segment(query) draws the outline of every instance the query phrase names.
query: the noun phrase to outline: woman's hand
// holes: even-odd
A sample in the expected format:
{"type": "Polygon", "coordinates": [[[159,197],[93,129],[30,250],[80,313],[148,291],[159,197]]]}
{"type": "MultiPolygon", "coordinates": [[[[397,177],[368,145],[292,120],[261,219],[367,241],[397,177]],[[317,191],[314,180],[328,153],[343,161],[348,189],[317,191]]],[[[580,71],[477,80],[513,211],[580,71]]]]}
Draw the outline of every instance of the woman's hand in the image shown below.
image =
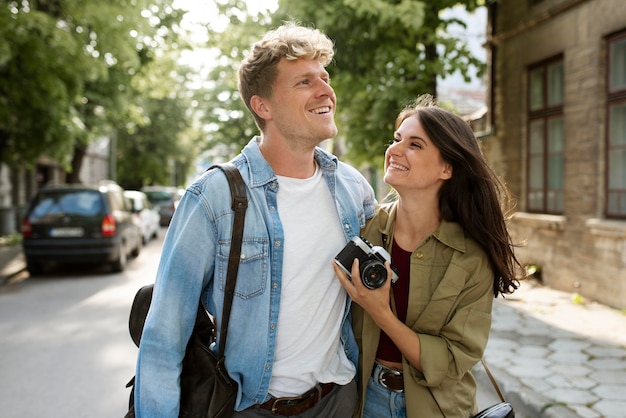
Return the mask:
{"type": "Polygon", "coordinates": [[[351,278],[333,261],[333,267],[339,280],[353,301],[360,305],[377,323],[388,315],[395,316],[391,310],[390,303],[390,295],[392,271],[389,262],[385,262],[385,267],[387,271],[387,279],[381,288],[374,289],[369,289],[362,284],[359,268],[359,261],[356,257],[351,268],[351,278]]]}
{"type": "Polygon", "coordinates": [[[340,282],[354,302],[358,304],[371,316],[374,321],[392,340],[400,350],[405,358],[418,370],[422,371],[420,355],[421,351],[421,344],[417,334],[398,319],[390,308],[391,283],[392,271],[389,262],[384,262],[387,270],[387,279],[383,286],[377,289],[369,289],[362,284],[359,269],[359,261],[355,258],[351,270],[351,278],[333,261],[333,267],[340,282]]]}

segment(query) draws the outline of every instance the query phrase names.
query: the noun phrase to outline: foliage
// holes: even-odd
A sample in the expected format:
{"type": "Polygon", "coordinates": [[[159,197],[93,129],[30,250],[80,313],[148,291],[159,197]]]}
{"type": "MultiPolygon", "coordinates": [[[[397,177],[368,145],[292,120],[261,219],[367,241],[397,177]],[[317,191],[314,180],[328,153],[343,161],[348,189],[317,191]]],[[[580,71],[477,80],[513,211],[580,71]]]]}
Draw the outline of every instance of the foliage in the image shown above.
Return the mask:
{"type": "Polygon", "coordinates": [[[17,2],[9,2],[8,6],[0,7],[0,84],[0,145],[4,151],[4,161],[31,162],[44,152],[61,157],[69,152],[74,138],[82,128],[78,117],[77,104],[85,81],[96,79],[102,70],[100,65],[89,65],[90,61],[86,55],[76,53],[80,48],[77,38],[66,29],[57,27],[58,18],[43,11],[29,9],[23,6],[18,8],[17,2]]]}
{"type": "Polygon", "coordinates": [[[208,145],[213,146],[219,143],[241,146],[256,129],[237,93],[236,86],[236,69],[250,44],[261,36],[264,31],[287,20],[296,20],[303,24],[319,28],[334,40],[337,53],[329,69],[338,98],[337,121],[344,150],[335,147],[334,151],[355,164],[368,163],[380,166],[385,147],[391,137],[395,117],[404,105],[419,94],[430,93],[436,96],[437,76],[446,76],[458,70],[466,79],[474,72],[480,76],[485,65],[472,56],[465,42],[446,33],[447,26],[454,23],[466,26],[462,21],[442,18],[440,11],[461,3],[469,12],[474,10],[482,3],[477,0],[454,1],[450,0],[423,1],[409,0],[329,0],[322,3],[312,0],[280,0],[278,10],[271,15],[263,14],[252,16],[241,12],[246,8],[241,0],[221,0],[220,13],[227,17],[229,24],[225,31],[212,31],[210,46],[219,50],[220,59],[210,78],[214,83],[205,97],[207,107],[206,120],[211,126],[208,145]]]}
{"type": "MultiPolygon", "coordinates": [[[[145,126],[153,121],[144,105],[150,102],[131,86],[148,73],[143,68],[158,59],[164,54],[173,53],[185,47],[181,40],[183,30],[178,26],[183,13],[171,7],[171,0],[122,0],[114,2],[101,2],[94,0],[10,0],[0,7],[0,161],[19,166],[31,166],[39,156],[45,155],[59,162],[69,171],[68,181],[80,181],[77,177],[83,156],[89,143],[121,127],[132,126],[145,126]]],[[[175,91],[181,86],[153,81],[152,85],[165,84],[175,91]]],[[[158,137],[161,131],[156,130],[152,134],[158,137]]],[[[174,136],[164,140],[175,141],[174,136]]]]}
{"type": "Polygon", "coordinates": [[[231,0],[218,4],[219,14],[230,22],[226,30],[209,28],[209,42],[207,46],[212,49],[216,57],[208,73],[207,80],[203,88],[198,93],[198,100],[203,111],[202,121],[206,127],[206,141],[203,145],[206,150],[225,153],[232,156],[242,149],[252,136],[259,134],[259,130],[245,105],[240,98],[237,86],[237,73],[239,65],[252,43],[258,40],[269,27],[271,20],[267,13],[252,14],[248,11],[246,3],[240,0],[231,0]]]}
{"type": "Polygon", "coordinates": [[[174,58],[165,56],[142,67],[142,73],[136,77],[130,87],[134,94],[143,99],[140,103],[142,110],[140,114],[145,118],[134,123],[130,119],[117,130],[117,162],[118,182],[127,189],[138,189],[144,185],[158,184],[183,186],[197,153],[196,145],[201,139],[200,129],[192,124],[191,118],[193,111],[192,97],[188,88],[179,88],[188,85],[191,72],[188,68],[178,66],[174,58]]]}
{"type": "Polygon", "coordinates": [[[111,136],[117,139],[117,180],[127,187],[139,187],[144,184],[176,182],[180,186],[196,152],[236,154],[258,130],[240,98],[236,87],[238,66],[252,42],[260,38],[267,29],[292,19],[320,28],[336,42],[337,54],[329,69],[338,98],[337,122],[340,128],[339,147],[334,151],[354,163],[369,162],[379,166],[396,114],[406,102],[422,92],[436,93],[436,78],[459,70],[467,76],[473,67],[479,73],[483,65],[472,57],[463,43],[445,33],[446,26],[456,21],[442,19],[439,10],[461,3],[470,11],[480,5],[478,0],[453,1],[381,0],[330,0],[320,3],[310,0],[280,0],[276,13],[250,14],[244,0],[218,0],[219,16],[228,23],[226,29],[207,27],[209,38],[206,48],[212,52],[200,80],[192,77],[191,69],[174,65],[179,53],[188,46],[179,23],[183,13],[171,7],[171,0],[120,0],[116,2],[99,2],[95,0],[9,0],[0,7],[0,162],[29,167],[43,154],[63,164],[71,181],[77,181],[82,158],[90,142],[103,136],[111,136]]]}
{"type": "Polygon", "coordinates": [[[452,23],[466,25],[457,19],[444,19],[440,11],[461,3],[470,12],[480,5],[476,0],[431,0],[427,1],[407,0],[329,0],[321,4],[313,0],[281,0],[274,16],[274,24],[293,19],[318,28],[335,41],[337,51],[334,65],[329,69],[338,98],[338,123],[345,148],[346,158],[356,164],[375,161],[380,167],[385,148],[391,139],[395,117],[406,103],[421,94],[428,93],[437,96],[437,76],[445,76],[458,70],[468,79],[472,70],[481,74],[484,64],[472,56],[465,42],[449,35],[445,29],[452,23]]]}
{"type": "Polygon", "coordinates": [[[329,69],[338,98],[337,122],[340,129],[339,141],[343,149],[336,146],[334,151],[355,164],[368,163],[380,166],[385,147],[391,137],[394,119],[404,105],[419,94],[430,93],[436,96],[437,76],[444,77],[458,70],[468,79],[473,71],[480,76],[485,65],[471,55],[465,42],[446,33],[447,26],[454,23],[466,26],[462,21],[442,18],[440,11],[461,3],[470,13],[482,4],[477,0],[454,1],[450,0],[424,1],[408,0],[331,0],[321,3],[311,0],[279,0],[279,7],[276,13],[252,15],[245,13],[245,3],[240,0],[223,0],[219,2],[220,12],[229,23],[225,30],[211,30],[209,47],[215,49],[219,58],[208,78],[212,81],[202,100],[205,110],[205,121],[209,127],[207,147],[211,148],[224,143],[235,153],[257,130],[236,89],[236,74],[239,63],[253,41],[257,40],[265,31],[287,20],[296,20],[303,24],[316,27],[329,35],[335,43],[337,54],[329,69]]]}

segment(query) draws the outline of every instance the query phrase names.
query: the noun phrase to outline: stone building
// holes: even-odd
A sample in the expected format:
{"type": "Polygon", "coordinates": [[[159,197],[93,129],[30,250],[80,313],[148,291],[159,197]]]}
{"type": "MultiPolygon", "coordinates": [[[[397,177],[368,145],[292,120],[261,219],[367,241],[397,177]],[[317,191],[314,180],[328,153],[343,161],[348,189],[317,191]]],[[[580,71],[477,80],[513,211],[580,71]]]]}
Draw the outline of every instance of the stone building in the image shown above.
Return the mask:
{"type": "Polygon", "coordinates": [[[515,240],[527,243],[516,251],[523,261],[540,267],[542,280],[551,287],[578,293],[584,297],[621,309],[626,308],[626,0],[501,0],[488,3],[487,47],[489,68],[487,130],[482,139],[489,161],[504,178],[517,199],[517,209],[511,221],[511,233],[515,240]]]}

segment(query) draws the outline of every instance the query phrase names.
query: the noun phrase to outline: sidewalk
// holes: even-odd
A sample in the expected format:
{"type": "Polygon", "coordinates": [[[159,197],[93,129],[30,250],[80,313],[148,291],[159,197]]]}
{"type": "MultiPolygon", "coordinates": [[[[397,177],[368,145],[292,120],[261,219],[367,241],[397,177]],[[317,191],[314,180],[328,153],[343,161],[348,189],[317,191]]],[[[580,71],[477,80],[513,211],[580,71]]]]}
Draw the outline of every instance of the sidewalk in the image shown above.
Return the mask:
{"type": "MultiPolygon", "coordinates": [[[[513,294],[504,299],[500,297],[494,302],[492,331],[485,355],[485,360],[504,394],[505,399],[513,405],[519,416],[534,418],[622,418],[626,416],[626,314],[596,303],[581,301],[572,294],[545,287],[534,280],[528,280],[513,294]]],[[[20,245],[2,245],[0,249],[0,288],[10,283],[12,277],[24,275],[25,264],[20,245]]],[[[481,365],[477,366],[475,372],[482,388],[493,388],[481,365]]]]}
{"type": "MultiPolygon", "coordinates": [[[[507,399],[519,413],[529,417],[574,418],[626,418],[626,312],[621,312],[596,303],[581,301],[576,295],[547,288],[532,279],[521,283],[521,288],[505,299],[497,298],[493,311],[492,331],[485,355],[486,361],[507,399]]],[[[479,380],[484,387],[492,386],[479,366],[476,373],[479,380]]]]}
{"type": "Polygon", "coordinates": [[[15,244],[11,245],[0,245],[0,288],[9,283],[12,278],[23,272],[25,272],[26,266],[22,250],[21,244],[15,244]]]}

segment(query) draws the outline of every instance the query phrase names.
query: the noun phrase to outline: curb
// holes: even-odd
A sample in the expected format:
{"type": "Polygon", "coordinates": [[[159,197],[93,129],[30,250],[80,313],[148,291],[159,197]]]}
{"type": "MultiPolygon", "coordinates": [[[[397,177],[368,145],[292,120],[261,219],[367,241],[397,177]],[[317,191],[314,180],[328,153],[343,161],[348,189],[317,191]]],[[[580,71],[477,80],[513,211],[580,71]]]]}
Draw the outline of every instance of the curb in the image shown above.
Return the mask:
{"type": "Polygon", "coordinates": [[[0,288],[6,287],[10,285],[14,278],[21,275],[22,273],[26,273],[26,267],[24,267],[24,268],[7,275],[8,274],[3,274],[0,278],[0,288]]]}
{"type": "Polygon", "coordinates": [[[26,272],[26,264],[22,250],[21,245],[9,245],[5,246],[0,246],[0,288],[10,284],[11,280],[22,273],[26,272]]]}

